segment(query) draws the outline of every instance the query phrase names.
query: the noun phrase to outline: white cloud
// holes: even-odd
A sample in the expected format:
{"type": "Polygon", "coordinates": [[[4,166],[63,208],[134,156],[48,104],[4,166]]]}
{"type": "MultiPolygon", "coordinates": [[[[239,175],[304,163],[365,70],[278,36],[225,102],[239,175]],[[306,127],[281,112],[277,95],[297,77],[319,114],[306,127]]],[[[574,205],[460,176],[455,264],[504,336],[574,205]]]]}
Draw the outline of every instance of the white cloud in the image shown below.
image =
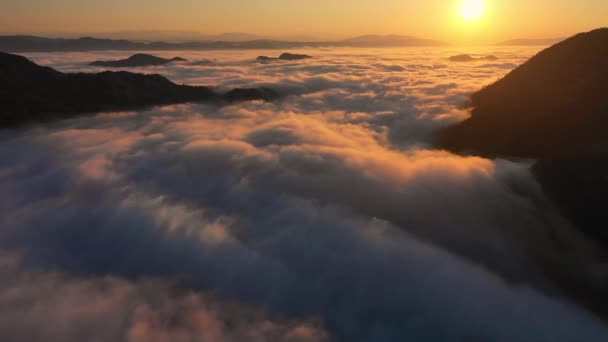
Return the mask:
{"type": "MultiPolygon", "coordinates": [[[[592,247],[551,206],[524,164],[479,158],[467,158],[429,149],[428,136],[439,127],[467,116],[461,105],[470,92],[508,72],[501,65],[449,64],[450,50],[423,51],[381,50],[362,55],[360,51],[305,51],[318,57],[304,62],[260,64],[253,60],[260,52],[225,52],[185,54],[188,59],[216,59],[212,65],[179,65],[141,70],[166,74],[175,81],[197,84],[215,84],[226,89],[236,86],[270,85],[290,96],[276,103],[249,102],[220,108],[194,104],[163,107],[139,112],[98,114],[31,129],[0,132],[0,212],[6,224],[0,233],[0,247],[24,251],[24,264],[19,266],[19,275],[31,268],[57,269],[58,275],[75,274],[77,283],[97,282],[102,275],[123,278],[116,281],[138,293],[145,284],[134,279],[152,276],[178,281],[178,287],[205,293],[210,291],[229,299],[265,308],[287,320],[276,329],[291,336],[320,333],[307,324],[288,330],[297,322],[318,316],[330,335],[344,341],[434,340],[483,339],[506,341],[551,341],[598,340],[608,335],[603,323],[582,309],[559,299],[564,283],[588,291],[599,281],[592,247]]],[[[94,54],[37,54],[32,57],[66,70],[91,70],[83,62],[111,57],[117,53],[94,54]]],[[[135,334],[174,337],[183,331],[156,331],[160,313],[140,310],[147,323],[133,327],[135,334]]],[[[525,56],[505,55],[501,62],[518,64],[525,56]]],[[[50,303],[36,296],[42,308],[50,303]]],[[[100,296],[88,290],[82,296],[100,296]]],[[[43,271],[36,277],[52,277],[43,271]]]]}
{"type": "Polygon", "coordinates": [[[291,321],[270,317],[261,309],[246,305],[219,300],[211,296],[180,290],[161,280],[148,279],[132,282],[112,277],[94,277],[90,278],[70,277],[57,272],[24,270],[17,255],[4,252],[0,256],[0,338],[5,341],[62,341],[69,342],[86,341],[115,342],[119,341],[138,342],[181,342],[198,341],[207,342],[268,341],[307,342],[328,341],[328,336],[315,320],[291,321]]]}

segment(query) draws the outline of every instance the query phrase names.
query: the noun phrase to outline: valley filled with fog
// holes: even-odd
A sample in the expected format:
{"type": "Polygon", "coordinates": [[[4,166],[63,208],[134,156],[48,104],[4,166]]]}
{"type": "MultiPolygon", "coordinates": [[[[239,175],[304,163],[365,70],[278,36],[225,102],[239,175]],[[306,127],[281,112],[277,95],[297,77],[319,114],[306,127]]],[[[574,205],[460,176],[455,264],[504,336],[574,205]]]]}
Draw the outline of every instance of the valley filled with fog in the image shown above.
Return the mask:
{"type": "MultiPolygon", "coordinates": [[[[252,101],[222,106],[192,103],[121,112],[104,112],[56,122],[0,131],[0,216],[4,217],[0,235],[0,302],[1,340],[66,339],[77,342],[94,333],[100,340],[165,341],[263,341],[428,341],[445,339],[471,341],[590,341],[608,339],[607,324],[562,294],[554,279],[576,279],[588,284],[607,267],[596,262],[595,247],[559,213],[530,172],[531,160],[488,159],[454,154],[431,147],[435,131],[468,118],[466,103],[470,94],[494,82],[538,52],[540,47],[446,47],[440,48],[368,49],[300,49],[292,52],[312,55],[312,60],[258,62],[257,55],[277,56],[283,51],[164,51],[151,54],[165,58],[182,57],[188,61],[127,71],[160,74],[179,84],[212,86],[222,91],[240,87],[269,87],[282,96],[273,102],[252,101]],[[48,317],[75,323],[69,325],[41,324],[48,317]],[[472,54],[473,61],[453,62],[450,56],[472,54]]],[[[65,72],[100,72],[108,69],[87,65],[94,61],[127,58],[133,52],[33,53],[24,55],[34,62],[65,72]]]]}

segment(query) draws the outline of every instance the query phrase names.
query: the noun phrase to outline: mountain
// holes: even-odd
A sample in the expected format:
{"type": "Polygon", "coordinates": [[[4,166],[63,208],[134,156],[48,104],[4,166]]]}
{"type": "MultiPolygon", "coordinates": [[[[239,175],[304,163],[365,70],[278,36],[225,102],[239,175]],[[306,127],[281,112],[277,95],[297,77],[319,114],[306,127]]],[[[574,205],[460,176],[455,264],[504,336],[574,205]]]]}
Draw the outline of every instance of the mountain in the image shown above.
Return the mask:
{"type": "Polygon", "coordinates": [[[244,49],[291,49],[307,47],[384,47],[411,46],[438,46],[446,44],[436,41],[405,36],[376,36],[372,35],[359,37],[338,41],[296,42],[265,39],[258,39],[243,41],[216,40],[204,40],[200,40],[174,43],[161,41],[153,42],[139,42],[124,40],[103,39],[88,37],[74,39],[58,38],[47,38],[31,36],[18,36],[0,36],[0,51],[14,53],[37,52],[63,52],[115,50],[122,51],[166,51],[244,49]]]}
{"type": "Polygon", "coordinates": [[[125,40],[117,40],[93,38],[89,37],[76,39],[56,38],[46,38],[30,36],[0,36],[0,51],[13,53],[36,52],[66,52],[89,51],[105,51],[109,50],[126,51],[166,51],[173,50],[177,51],[192,50],[239,49],[271,49],[275,48],[297,46],[302,45],[292,43],[267,40],[259,40],[244,42],[206,41],[182,42],[178,43],[158,42],[137,42],[125,40]]]}
{"type": "Polygon", "coordinates": [[[312,56],[301,54],[283,53],[277,58],[265,56],[258,56],[256,60],[263,63],[269,62],[277,60],[291,61],[295,61],[314,58],[312,56]]]}
{"type": "Polygon", "coordinates": [[[480,57],[474,57],[470,55],[466,54],[461,54],[463,55],[458,55],[450,57],[449,60],[455,62],[463,62],[484,61],[495,61],[499,58],[493,55],[488,55],[480,57]]]}
{"type": "Polygon", "coordinates": [[[266,88],[238,89],[225,94],[219,94],[209,87],[178,85],[159,75],[147,75],[124,72],[104,72],[96,74],[79,73],[65,74],[48,67],[39,66],[22,56],[0,53],[0,81],[2,85],[0,93],[0,128],[72,116],[82,113],[116,110],[126,110],[155,105],[162,105],[198,101],[221,104],[230,102],[246,100],[259,100],[270,101],[280,97],[275,91],[266,88]]]}
{"type": "Polygon", "coordinates": [[[357,47],[388,47],[411,46],[437,46],[446,45],[445,43],[433,40],[417,38],[412,36],[390,35],[363,35],[365,36],[360,36],[343,40],[339,42],[341,45],[357,47]]]}
{"type": "Polygon", "coordinates": [[[203,35],[199,38],[203,40],[214,41],[239,42],[252,41],[261,39],[260,37],[254,34],[243,33],[239,32],[227,32],[223,33],[214,35],[203,35]]]}
{"type": "Polygon", "coordinates": [[[179,57],[175,57],[171,59],[166,59],[151,55],[143,54],[136,54],[126,59],[111,61],[96,61],[89,64],[93,66],[114,67],[132,67],[155,66],[168,64],[174,62],[186,62],[187,60],[183,58],[179,57]]]}
{"type": "Polygon", "coordinates": [[[284,53],[279,56],[280,61],[281,60],[293,61],[297,60],[310,59],[313,57],[308,55],[302,54],[296,54],[288,53],[284,53]]]}
{"type": "Polygon", "coordinates": [[[542,39],[516,39],[500,42],[496,45],[505,46],[546,46],[553,45],[565,39],[563,38],[544,38],[542,39]]]}
{"type": "Polygon", "coordinates": [[[110,39],[126,39],[136,41],[144,41],[151,42],[161,40],[176,43],[182,42],[203,41],[218,41],[235,42],[250,41],[259,39],[258,35],[236,32],[229,32],[217,34],[203,34],[193,31],[175,31],[149,30],[137,31],[130,30],[126,31],[111,32],[90,34],[87,35],[110,39]]]}
{"type": "Polygon", "coordinates": [[[437,143],[439,147],[461,153],[476,154],[491,157],[520,157],[537,160],[532,170],[546,192],[570,219],[591,238],[608,248],[608,212],[605,208],[608,191],[608,53],[608,27],[574,36],[543,51],[495,83],[473,94],[471,98],[472,116],[467,120],[446,129],[438,134],[437,143]]]}

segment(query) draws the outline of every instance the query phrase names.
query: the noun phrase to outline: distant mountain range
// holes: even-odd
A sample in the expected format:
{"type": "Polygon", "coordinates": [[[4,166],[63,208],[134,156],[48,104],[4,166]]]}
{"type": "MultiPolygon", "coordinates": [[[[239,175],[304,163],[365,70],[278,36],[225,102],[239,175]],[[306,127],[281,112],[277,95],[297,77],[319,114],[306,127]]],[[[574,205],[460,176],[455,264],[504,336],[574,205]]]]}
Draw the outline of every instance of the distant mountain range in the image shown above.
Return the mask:
{"type": "MultiPolygon", "coordinates": [[[[196,31],[164,30],[123,30],[111,32],[84,32],[76,33],[72,32],[60,33],[51,33],[47,34],[41,33],[32,33],[28,35],[41,36],[52,38],[65,38],[94,37],[102,39],[125,40],[129,40],[137,42],[144,42],[163,41],[176,43],[181,42],[204,41],[226,41],[235,42],[257,40],[269,38],[254,34],[239,32],[228,32],[216,34],[202,34],[196,31]]],[[[301,40],[295,38],[291,40],[301,40]]]]}
{"type": "Polygon", "coordinates": [[[343,40],[335,41],[299,42],[291,41],[267,40],[262,39],[243,41],[197,41],[176,43],[162,42],[139,42],[128,40],[103,39],[90,37],[76,38],[52,38],[16,35],[18,36],[0,36],[0,51],[17,53],[30,52],[59,52],[82,51],[124,50],[135,51],[170,50],[205,50],[228,49],[284,49],[310,47],[392,47],[415,46],[437,46],[448,45],[444,42],[407,36],[389,35],[385,36],[375,35],[362,36],[343,40]]]}
{"type": "Polygon", "coordinates": [[[208,41],[215,41],[238,42],[257,40],[262,39],[259,35],[237,32],[229,32],[217,34],[201,34],[197,32],[183,31],[120,31],[113,33],[93,34],[87,35],[108,39],[124,39],[136,41],[155,41],[162,40],[170,42],[208,41]]]}
{"type": "Polygon", "coordinates": [[[564,40],[566,38],[545,38],[541,39],[516,39],[500,42],[496,45],[507,46],[548,46],[553,45],[559,42],[564,40]]]}
{"type": "Polygon", "coordinates": [[[376,46],[380,47],[387,46],[432,46],[447,45],[446,43],[438,41],[427,39],[418,38],[410,36],[392,35],[366,35],[347,39],[338,42],[347,46],[351,46],[372,47],[376,46]]]}

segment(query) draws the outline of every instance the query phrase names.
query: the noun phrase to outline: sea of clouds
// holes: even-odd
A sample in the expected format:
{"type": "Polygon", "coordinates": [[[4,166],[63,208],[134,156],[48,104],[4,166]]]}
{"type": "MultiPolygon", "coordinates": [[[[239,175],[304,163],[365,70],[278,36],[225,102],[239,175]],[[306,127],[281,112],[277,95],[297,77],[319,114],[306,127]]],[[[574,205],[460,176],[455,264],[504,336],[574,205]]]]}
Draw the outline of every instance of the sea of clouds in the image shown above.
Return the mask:
{"type": "MultiPolygon", "coordinates": [[[[608,327],[598,318],[565,298],[559,283],[596,284],[605,278],[605,267],[595,262],[594,248],[553,207],[529,172],[529,163],[459,156],[430,148],[435,130],[468,117],[464,105],[469,94],[501,77],[535,53],[533,48],[477,48],[474,53],[498,55],[499,62],[452,63],[447,58],[463,50],[427,48],[391,50],[302,50],[316,58],[307,61],[259,64],[256,55],[277,55],[277,51],[161,52],[155,55],[188,58],[190,62],[133,70],[161,74],[176,82],[194,85],[213,85],[221,91],[237,87],[269,86],[285,96],[275,103],[250,102],[222,107],[199,104],[182,104],[129,112],[102,113],[26,129],[0,131],[0,275],[0,341],[86,341],[171,341],[590,341],[608,339],[608,327]]],[[[28,54],[33,61],[67,72],[95,72],[104,70],[85,65],[93,60],[129,57],[127,52],[28,54]]]]}

